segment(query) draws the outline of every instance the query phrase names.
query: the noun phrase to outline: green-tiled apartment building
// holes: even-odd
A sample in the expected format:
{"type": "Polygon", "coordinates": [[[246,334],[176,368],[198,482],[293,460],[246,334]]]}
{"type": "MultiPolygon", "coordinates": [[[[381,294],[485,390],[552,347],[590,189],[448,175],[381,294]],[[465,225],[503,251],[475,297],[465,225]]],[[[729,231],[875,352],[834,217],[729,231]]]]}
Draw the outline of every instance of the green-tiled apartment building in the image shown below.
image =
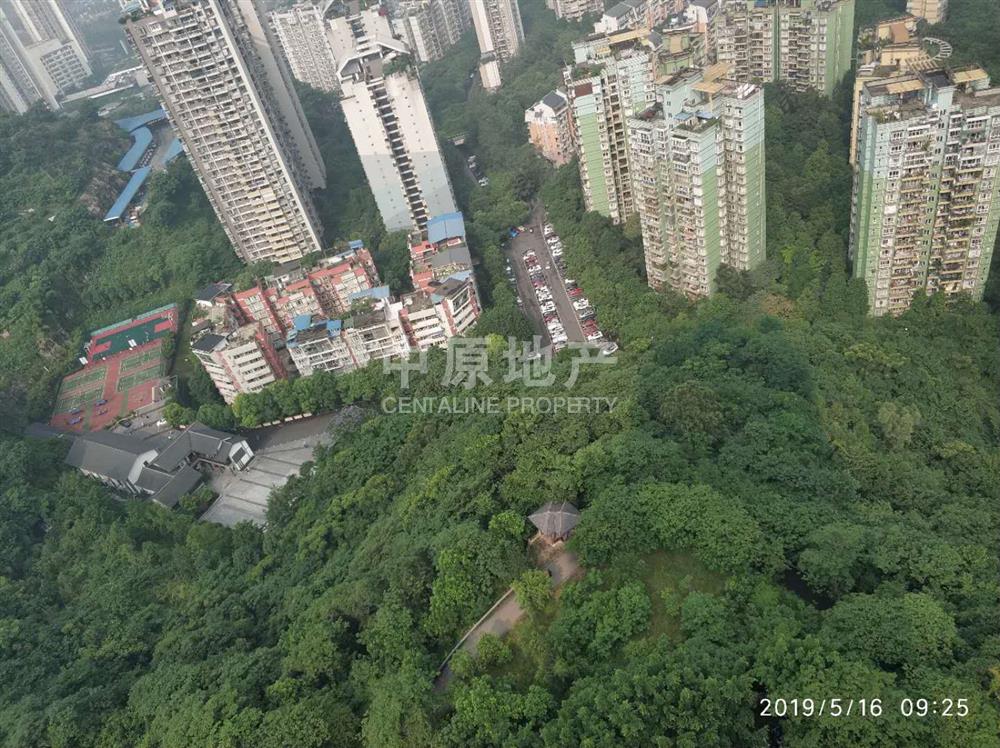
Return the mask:
{"type": "Polygon", "coordinates": [[[690,297],[708,297],[715,289],[716,273],[722,263],[741,270],[751,270],[765,258],[765,207],[764,122],[763,90],[757,86],[728,79],[725,64],[702,70],[685,70],[657,83],[657,105],[628,121],[634,202],[640,216],[648,280],[653,288],[670,287],[690,297]]]}

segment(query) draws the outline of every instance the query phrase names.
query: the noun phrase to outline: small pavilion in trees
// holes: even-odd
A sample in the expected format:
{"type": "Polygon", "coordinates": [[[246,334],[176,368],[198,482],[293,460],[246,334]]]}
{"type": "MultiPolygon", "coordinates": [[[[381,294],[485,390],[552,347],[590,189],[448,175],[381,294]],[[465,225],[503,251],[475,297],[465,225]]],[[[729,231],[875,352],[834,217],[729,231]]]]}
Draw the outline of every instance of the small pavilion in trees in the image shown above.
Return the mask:
{"type": "Polygon", "coordinates": [[[578,509],[568,502],[548,502],[528,517],[545,541],[552,543],[566,540],[580,521],[580,513],[578,509]]]}

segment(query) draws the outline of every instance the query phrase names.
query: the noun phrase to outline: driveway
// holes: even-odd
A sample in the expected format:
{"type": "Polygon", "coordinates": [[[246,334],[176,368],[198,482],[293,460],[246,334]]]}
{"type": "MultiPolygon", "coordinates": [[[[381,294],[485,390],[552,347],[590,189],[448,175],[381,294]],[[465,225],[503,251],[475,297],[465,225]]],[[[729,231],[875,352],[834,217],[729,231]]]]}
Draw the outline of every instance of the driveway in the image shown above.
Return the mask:
{"type": "Polygon", "coordinates": [[[533,232],[524,231],[509,242],[506,253],[515,272],[518,294],[524,302],[523,308],[534,328],[542,334],[544,343],[548,344],[550,341],[528,271],[524,265],[523,254],[529,250],[534,250],[541,266],[545,282],[551,291],[558,315],[563,325],[569,341],[582,342],[586,340],[558,269],[554,264],[548,245],[544,239],[542,226],[545,222],[544,206],[539,204],[535,209],[526,228],[532,228],[533,232]]]}

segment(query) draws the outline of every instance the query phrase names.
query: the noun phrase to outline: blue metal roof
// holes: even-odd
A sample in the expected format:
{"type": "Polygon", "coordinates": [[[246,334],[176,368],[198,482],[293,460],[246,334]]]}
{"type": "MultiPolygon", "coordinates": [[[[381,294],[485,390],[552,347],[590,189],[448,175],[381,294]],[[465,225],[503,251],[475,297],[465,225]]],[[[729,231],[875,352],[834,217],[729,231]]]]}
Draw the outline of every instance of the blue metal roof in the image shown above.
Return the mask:
{"type": "Polygon", "coordinates": [[[174,137],[167,148],[164,155],[163,164],[168,164],[183,153],[183,147],[181,142],[178,138],[174,137]]]}
{"type": "Polygon", "coordinates": [[[454,213],[444,214],[430,219],[427,224],[428,241],[434,244],[453,238],[460,237],[464,239],[466,237],[466,233],[463,214],[459,211],[454,213]]]}
{"type": "Polygon", "coordinates": [[[364,242],[361,240],[353,240],[348,243],[350,250],[359,250],[364,248],[364,242]]]}
{"type": "Polygon", "coordinates": [[[326,320],[326,327],[328,332],[333,333],[339,333],[342,328],[342,320],[338,319],[326,320]]]}
{"type": "Polygon", "coordinates": [[[105,216],[104,221],[112,221],[120,219],[151,173],[151,167],[146,166],[139,169],[133,173],[131,178],[122,191],[111,208],[105,216]]]}
{"type": "Polygon", "coordinates": [[[293,325],[296,330],[304,330],[309,329],[312,325],[312,314],[302,314],[294,317],[293,321],[293,325]]]}
{"type": "Polygon", "coordinates": [[[353,293],[349,296],[349,300],[353,301],[364,298],[387,299],[390,297],[390,291],[388,286],[382,286],[353,293]]]}
{"type": "Polygon", "coordinates": [[[130,172],[135,169],[153,141],[153,137],[152,133],[148,127],[142,126],[132,131],[133,144],[120,161],[117,167],[120,171],[130,172]]]}
{"type": "Polygon", "coordinates": [[[136,129],[162,120],[166,118],[166,111],[161,107],[156,110],[140,115],[116,120],[115,124],[127,132],[131,132],[136,129]]]}

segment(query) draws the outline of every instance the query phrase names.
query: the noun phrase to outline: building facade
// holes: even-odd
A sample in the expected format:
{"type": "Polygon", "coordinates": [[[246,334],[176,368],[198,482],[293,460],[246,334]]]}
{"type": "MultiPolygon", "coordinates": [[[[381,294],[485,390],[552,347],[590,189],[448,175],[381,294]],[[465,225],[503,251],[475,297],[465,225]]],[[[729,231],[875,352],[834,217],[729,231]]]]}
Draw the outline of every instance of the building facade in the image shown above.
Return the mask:
{"type": "Polygon", "coordinates": [[[320,226],[310,191],[325,186],[325,166],[294,91],[290,73],[274,50],[277,43],[253,0],[177,0],[162,4],[155,0],[141,0],[146,7],[128,14],[125,27],[151,77],[212,206],[240,258],[248,263],[264,260],[284,262],[322,249],[320,226]]]}
{"type": "Polygon", "coordinates": [[[579,156],[579,166],[586,209],[606,216],[616,223],[623,223],[635,209],[632,197],[632,183],[629,173],[627,126],[628,118],[645,110],[654,103],[653,69],[662,38],[655,32],[643,30],[594,35],[574,44],[575,65],[565,71],[567,91],[570,100],[574,139],[579,156]]]}
{"type": "Polygon", "coordinates": [[[469,3],[452,0],[402,0],[394,12],[393,26],[397,33],[407,44],[419,62],[425,63],[441,59],[447,50],[452,47],[471,26],[471,16],[469,3]]]}
{"type": "Polygon", "coordinates": [[[424,226],[431,215],[455,211],[455,201],[447,171],[409,48],[393,34],[388,19],[374,10],[366,10],[355,15],[333,19],[331,23],[333,53],[338,60],[343,110],[367,178],[387,230],[392,231],[424,226]]]}
{"type": "Polygon", "coordinates": [[[967,294],[977,299],[982,297],[1000,221],[1000,178],[1000,89],[992,88],[984,70],[973,68],[925,71],[866,83],[862,91],[852,212],[851,254],[854,276],[867,282],[871,313],[877,316],[903,313],[919,293],[967,294]]]}
{"type": "MultiPolygon", "coordinates": [[[[294,319],[303,315],[334,318],[350,310],[352,295],[380,286],[380,281],[370,254],[359,242],[352,242],[352,248],[345,252],[322,258],[312,267],[306,268],[296,261],[278,266],[255,285],[242,291],[228,291],[215,296],[212,306],[226,310],[238,324],[259,323],[270,335],[282,338],[292,327],[294,319]]],[[[225,321],[220,313],[216,315],[216,323],[225,321]]]]}
{"type": "Polygon", "coordinates": [[[0,111],[23,113],[36,102],[41,101],[51,110],[59,109],[62,98],[68,93],[80,87],[92,73],[88,50],[62,0],[0,0],[0,111]]]}
{"type": "Polygon", "coordinates": [[[947,13],[949,4],[949,0],[908,0],[907,7],[907,12],[925,20],[930,24],[934,24],[943,23],[947,18],[947,13]]]}
{"type": "Polygon", "coordinates": [[[483,310],[472,270],[457,271],[435,285],[433,292],[419,291],[403,296],[400,316],[412,347],[423,351],[435,346],[446,345],[451,338],[463,335],[473,326],[483,310]]]}
{"type": "Polygon", "coordinates": [[[277,351],[267,330],[260,324],[252,323],[239,326],[226,331],[207,333],[192,343],[192,350],[227,404],[232,404],[240,393],[255,393],[277,380],[288,378],[287,366],[277,351]]]}
{"type": "Polygon", "coordinates": [[[549,4],[550,9],[554,11],[557,17],[571,21],[579,21],[589,15],[593,15],[600,16],[604,10],[604,4],[603,0],[552,0],[549,4]]]}
{"type": "Polygon", "coordinates": [[[726,79],[726,66],[720,64],[706,70],[684,70],[657,84],[657,105],[628,122],[635,204],[640,217],[648,281],[653,288],[669,287],[692,298],[707,296],[714,292],[717,268],[724,264],[739,270],[750,270],[761,263],[765,254],[765,191],[763,91],[759,87],[726,79]]]}
{"type": "Polygon", "coordinates": [[[505,64],[518,55],[524,42],[524,33],[518,0],[469,0],[472,14],[472,19],[480,49],[481,55],[479,70],[483,87],[489,91],[497,90],[502,83],[500,66],[505,64]]]}
{"type": "Polygon", "coordinates": [[[852,102],[852,119],[850,149],[850,163],[855,166],[858,135],[861,118],[861,93],[868,82],[883,81],[922,70],[932,70],[938,68],[943,60],[950,56],[951,50],[942,45],[932,45],[918,35],[918,19],[910,14],[884,20],[859,32],[857,44],[857,65],[852,102]]]}
{"type": "Polygon", "coordinates": [[[815,90],[829,97],[852,66],[851,52],[854,39],[853,24],[855,0],[727,0],[716,26],[717,60],[729,65],[735,80],[757,84],[778,81],[786,82],[796,91],[815,90]]]}
{"type": "Polygon", "coordinates": [[[286,60],[292,73],[297,80],[319,90],[331,93],[339,91],[335,59],[331,48],[322,9],[317,5],[306,0],[287,9],[273,12],[268,17],[286,60]]]}
{"type": "Polygon", "coordinates": [[[525,112],[525,121],[528,127],[530,143],[541,156],[558,167],[570,162],[575,154],[571,113],[568,99],[562,91],[552,91],[525,112]]]}
{"type": "Polygon", "coordinates": [[[621,0],[623,1],[612,5],[605,10],[600,20],[595,23],[595,34],[612,34],[628,30],[634,30],[643,28],[650,29],[658,26],[666,21],[668,17],[684,10],[685,0],[621,0]]]}

